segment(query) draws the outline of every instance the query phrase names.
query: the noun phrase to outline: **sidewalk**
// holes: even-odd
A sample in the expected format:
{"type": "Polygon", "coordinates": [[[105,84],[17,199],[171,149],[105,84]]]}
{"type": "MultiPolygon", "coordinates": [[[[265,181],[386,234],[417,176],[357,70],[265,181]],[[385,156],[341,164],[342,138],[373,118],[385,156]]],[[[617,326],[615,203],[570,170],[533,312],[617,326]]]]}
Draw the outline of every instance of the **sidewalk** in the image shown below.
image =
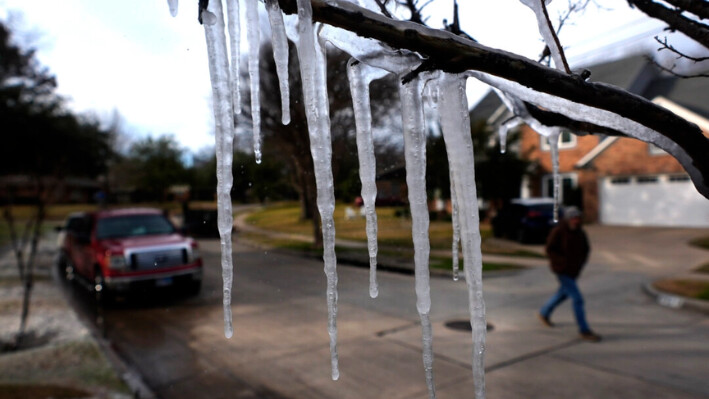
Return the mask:
{"type": "MultiPolygon", "coordinates": [[[[53,259],[56,253],[55,240],[51,237],[41,241],[35,264],[35,282],[32,294],[25,339],[20,349],[0,352],[0,397],[9,399],[35,397],[69,397],[122,399],[133,397],[133,392],[123,380],[117,359],[111,359],[111,353],[106,351],[105,344],[96,339],[89,330],[78,318],[67,302],[53,275],[53,259]]],[[[13,342],[19,327],[23,291],[18,275],[14,254],[6,247],[0,254],[0,341],[4,344],[13,342]]]]}

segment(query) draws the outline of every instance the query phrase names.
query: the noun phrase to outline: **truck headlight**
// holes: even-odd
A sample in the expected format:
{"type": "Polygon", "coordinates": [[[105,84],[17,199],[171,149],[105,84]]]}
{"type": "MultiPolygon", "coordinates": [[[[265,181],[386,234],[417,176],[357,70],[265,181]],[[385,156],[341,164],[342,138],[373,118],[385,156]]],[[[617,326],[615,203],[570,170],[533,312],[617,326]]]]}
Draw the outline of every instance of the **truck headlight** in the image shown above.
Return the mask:
{"type": "Polygon", "coordinates": [[[192,263],[196,261],[201,258],[201,256],[198,248],[194,247],[192,247],[188,252],[188,263],[192,263]]]}

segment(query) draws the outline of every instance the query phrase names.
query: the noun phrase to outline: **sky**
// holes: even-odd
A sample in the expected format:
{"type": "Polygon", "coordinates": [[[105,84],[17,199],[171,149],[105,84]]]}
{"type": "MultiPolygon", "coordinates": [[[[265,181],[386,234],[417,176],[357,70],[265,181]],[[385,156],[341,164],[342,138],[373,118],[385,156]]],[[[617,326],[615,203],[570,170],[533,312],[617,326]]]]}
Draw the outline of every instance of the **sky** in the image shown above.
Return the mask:
{"type": "MultiPolygon", "coordinates": [[[[173,134],[181,145],[195,151],[214,144],[211,96],[204,33],[196,21],[197,0],[181,1],[177,17],[171,17],[166,0],[127,0],[117,1],[95,0],[0,0],[0,17],[7,22],[9,14],[21,41],[37,48],[37,58],[57,76],[58,92],[69,99],[69,105],[74,111],[92,113],[108,123],[115,111],[121,115],[124,130],[136,138],[151,135],[173,134]]],[[[624,1],[596,0],[603,8],[592,7],[563,28],[561,38],[572,65],[587,64],[602,58],[606,60],[645,48],[652,49],[651,37],[661,32],[661,25],[635,10],[631,10],[624,1]]],[[[533,13],[517,0],[464,0],[459,2],[462,28],[482,44],[512,52],[536,59],[543,47],[533,13]]],[[[436,0],[426,8],[430,26],[439,27],[443,18],[450,18],[453,0],[436,0]]],[[[485,92],[485,87],[469,83],[469,102],[474,105],[485,92]]],[[[549,5],[552,17],[568,3],[564,0],[556,0],[549,5]]]]}

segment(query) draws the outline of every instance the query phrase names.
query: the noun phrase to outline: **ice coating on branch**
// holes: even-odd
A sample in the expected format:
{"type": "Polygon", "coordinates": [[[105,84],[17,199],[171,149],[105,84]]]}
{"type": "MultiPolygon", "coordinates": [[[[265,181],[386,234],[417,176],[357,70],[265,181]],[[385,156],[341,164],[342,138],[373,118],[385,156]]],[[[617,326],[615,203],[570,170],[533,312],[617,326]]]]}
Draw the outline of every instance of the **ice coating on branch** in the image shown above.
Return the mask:
{"type": "Polygon", "coordinates": [[[233,225],[232,206],[230,194],[233,182],[232,171],[234,121],[231,104],[231,94],[229,76],[229,63],[225,35],[222,6],[220,1],[211,1],[209,5],[209,12],[215,16],[215,24],[204,24],[209,62],[210,79],[212,87],[215,122],[215,148],[217,160],[217,190],[218,212],[218,225],[221,247],[221,260],[223,283],[224,331],[227,338],[231,337],[233,333],[231,307],[231,294],[233,277],[231,232],[233,225]]]}
{"type": "Polygon", "coordinates": [[[328,25],[324,25],[320,31],[320,36],[336,47],[352,56],[354,58],[368,65],[375,67],[397,74],[403,74],[417,67],[422,61],[419,56],[411,52],[404,50],[394,50],[385,46],[380,42],[375,40],[362,37],[348,31],[328,25]]]}
{"type": "Polygon", "coordinates": [[[553,221],[556,223],[559,219],[560,193],[560,185],[559,162],[559,140],[560,134],[557,128],[548,137],[552,162],[553,178],[553,196],[554,200],[553,209],[553,221]]]}
{"type": "Polygon", "coordinates": [[[433,359],[431,325],[428,316],[431,306],[430,289],[429,260],[430,249],[429,236],[429,219],[426,189],[426,137],[422,94],[423,90],[423,83],[420,77],[416,77],[410,82],[400,85],[399,90],[401,100],[402,120],[404,131],[404,139],[406,170],[406,180],[412,220],[412,233],[414,248],[416,306],[421,320],[422,327],[423,357],[424,367],[430,398],[435,398],[435,386],[433,382],[433,359]]]}
{"type": "Polygon", "coordinates": [[[354,59],[350,59],[347,66],[347,71],[354,110],[359,164],[359,173],[362,186],[361,195],[365,209],[366,221],[366,229],[368,244],[368,251],[370,259],[370,282],[369,289],[370,297],[374,298],[378,297],[378,286],[376,276],[377,254],[378,250],[377,237],[377,219],[375,204],[377,191],[376,182],[376,165],[372,132],[372,124],[369,86],[372,81],[387,75],[386,71],[366,65],[354,59]]]}
{"type": "Polygon", "coordinates": [[[337,345],[337,275],[335,249],[335,229],[333,216],[335,204],[333,178],[331,164],[332,151],[330,130],[329,107],[326,79],[326,63],[324,51],[316,37],[312,22],[312,8],[309,0],[298,0],[298,41],[296,42],[303,90],[304,105],[308,127],[311,153],[314,164],[317,192],[317,204],[321,219],[323,238],[323,249],[324,269],[327,281],[328,331],[330,337],[331,367],[332,380],[337,380],[339,376],[337,345]]]}
{"type": "Polygon", "coordinates": [[[274,61],[275,61],[281,96],[281,100],[282,124],[286,125],[290,123],[291,118],[290,113],[289,72],[288,66],[289,58],[288,41],[282,12],[277,0],[266,0],[266,8],[271,28],[274,61]]]}
{"type": "Polygon", "coordinates": [[[231,74],[230,76],[231,82],[233,109],[234,114],[241,114],[240,79],[240,37],[241,33],[240,26],[239,0],[227,0],[228,29],[230,41],[229,40],[231,74]]]}
{"type": "Polygon", "coordinates": [[[178,0],[167,0],[171,16],[174,17],[176,17],[178,12],[178,0]]]}
{"type": "Polygon", "coordinates": [[[249,47],[249,53],[248,68],[250,80],[251,98],[252,124],[254,147],[254,154],[256,163],[261,163],[262,152],[261,151],[261,138],[260,85],[259,59],[260,55],[260,29],[258,11],[258,0],[245,0],[246,11],[247,39],[249,47]]]}
{"type": "Polygon", "coordinates": [[[482,287],[482,256],[480,247],[481,241],[479,227],[478,203],[474,169],[474,155],[470,127],[467,98],[465,92],[465,77],[461,75],[443,74],[440,80],[440,91],[446,95],[440,95],[439,108],[440,120],[453,179],[458,206],[458,217],[461,227],[461,238],[465,264],[464,270],[469,299],[469,310],[472,329],[473,352],[472,357],[472,366],[476,399],[485,398],[484,367],[484,352],[486,333],[485,308],[482,287]]]}
{"type": "MultiPolygon", "coordinates": [[[[565,72],[564,63],[561,55],[562,51],[558,46],[556,41],[554,38],[554,34],[545,15],[542,3],[543,0],[520,0],[520,2],[532,9],[534,11],[537,21],[539,31],[546,45],[549,47],[551,55],[555,65],[556,69],[565,72]]],[[[544,4],[549,4],[552,0],[546,0],[544,4]]]]}

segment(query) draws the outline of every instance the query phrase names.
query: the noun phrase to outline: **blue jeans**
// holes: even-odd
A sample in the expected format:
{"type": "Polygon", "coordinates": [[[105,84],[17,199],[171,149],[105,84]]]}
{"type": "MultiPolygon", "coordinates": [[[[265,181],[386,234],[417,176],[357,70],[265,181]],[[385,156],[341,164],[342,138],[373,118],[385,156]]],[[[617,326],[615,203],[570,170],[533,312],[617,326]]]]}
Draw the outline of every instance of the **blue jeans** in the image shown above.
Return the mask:
{"type": "Polygon", "coordinates": [[[576,283],[576,279],[565,275],[557,274],[560,285],[558,290],[547,302],[541,309],[540,312],[544,317],[549,318],[555,307],[569,297],[572,299],[575,317],[581,333],[590,332],[590,328],[587,323],[584,310],[584,301],[581,293],[576,283]]]}

